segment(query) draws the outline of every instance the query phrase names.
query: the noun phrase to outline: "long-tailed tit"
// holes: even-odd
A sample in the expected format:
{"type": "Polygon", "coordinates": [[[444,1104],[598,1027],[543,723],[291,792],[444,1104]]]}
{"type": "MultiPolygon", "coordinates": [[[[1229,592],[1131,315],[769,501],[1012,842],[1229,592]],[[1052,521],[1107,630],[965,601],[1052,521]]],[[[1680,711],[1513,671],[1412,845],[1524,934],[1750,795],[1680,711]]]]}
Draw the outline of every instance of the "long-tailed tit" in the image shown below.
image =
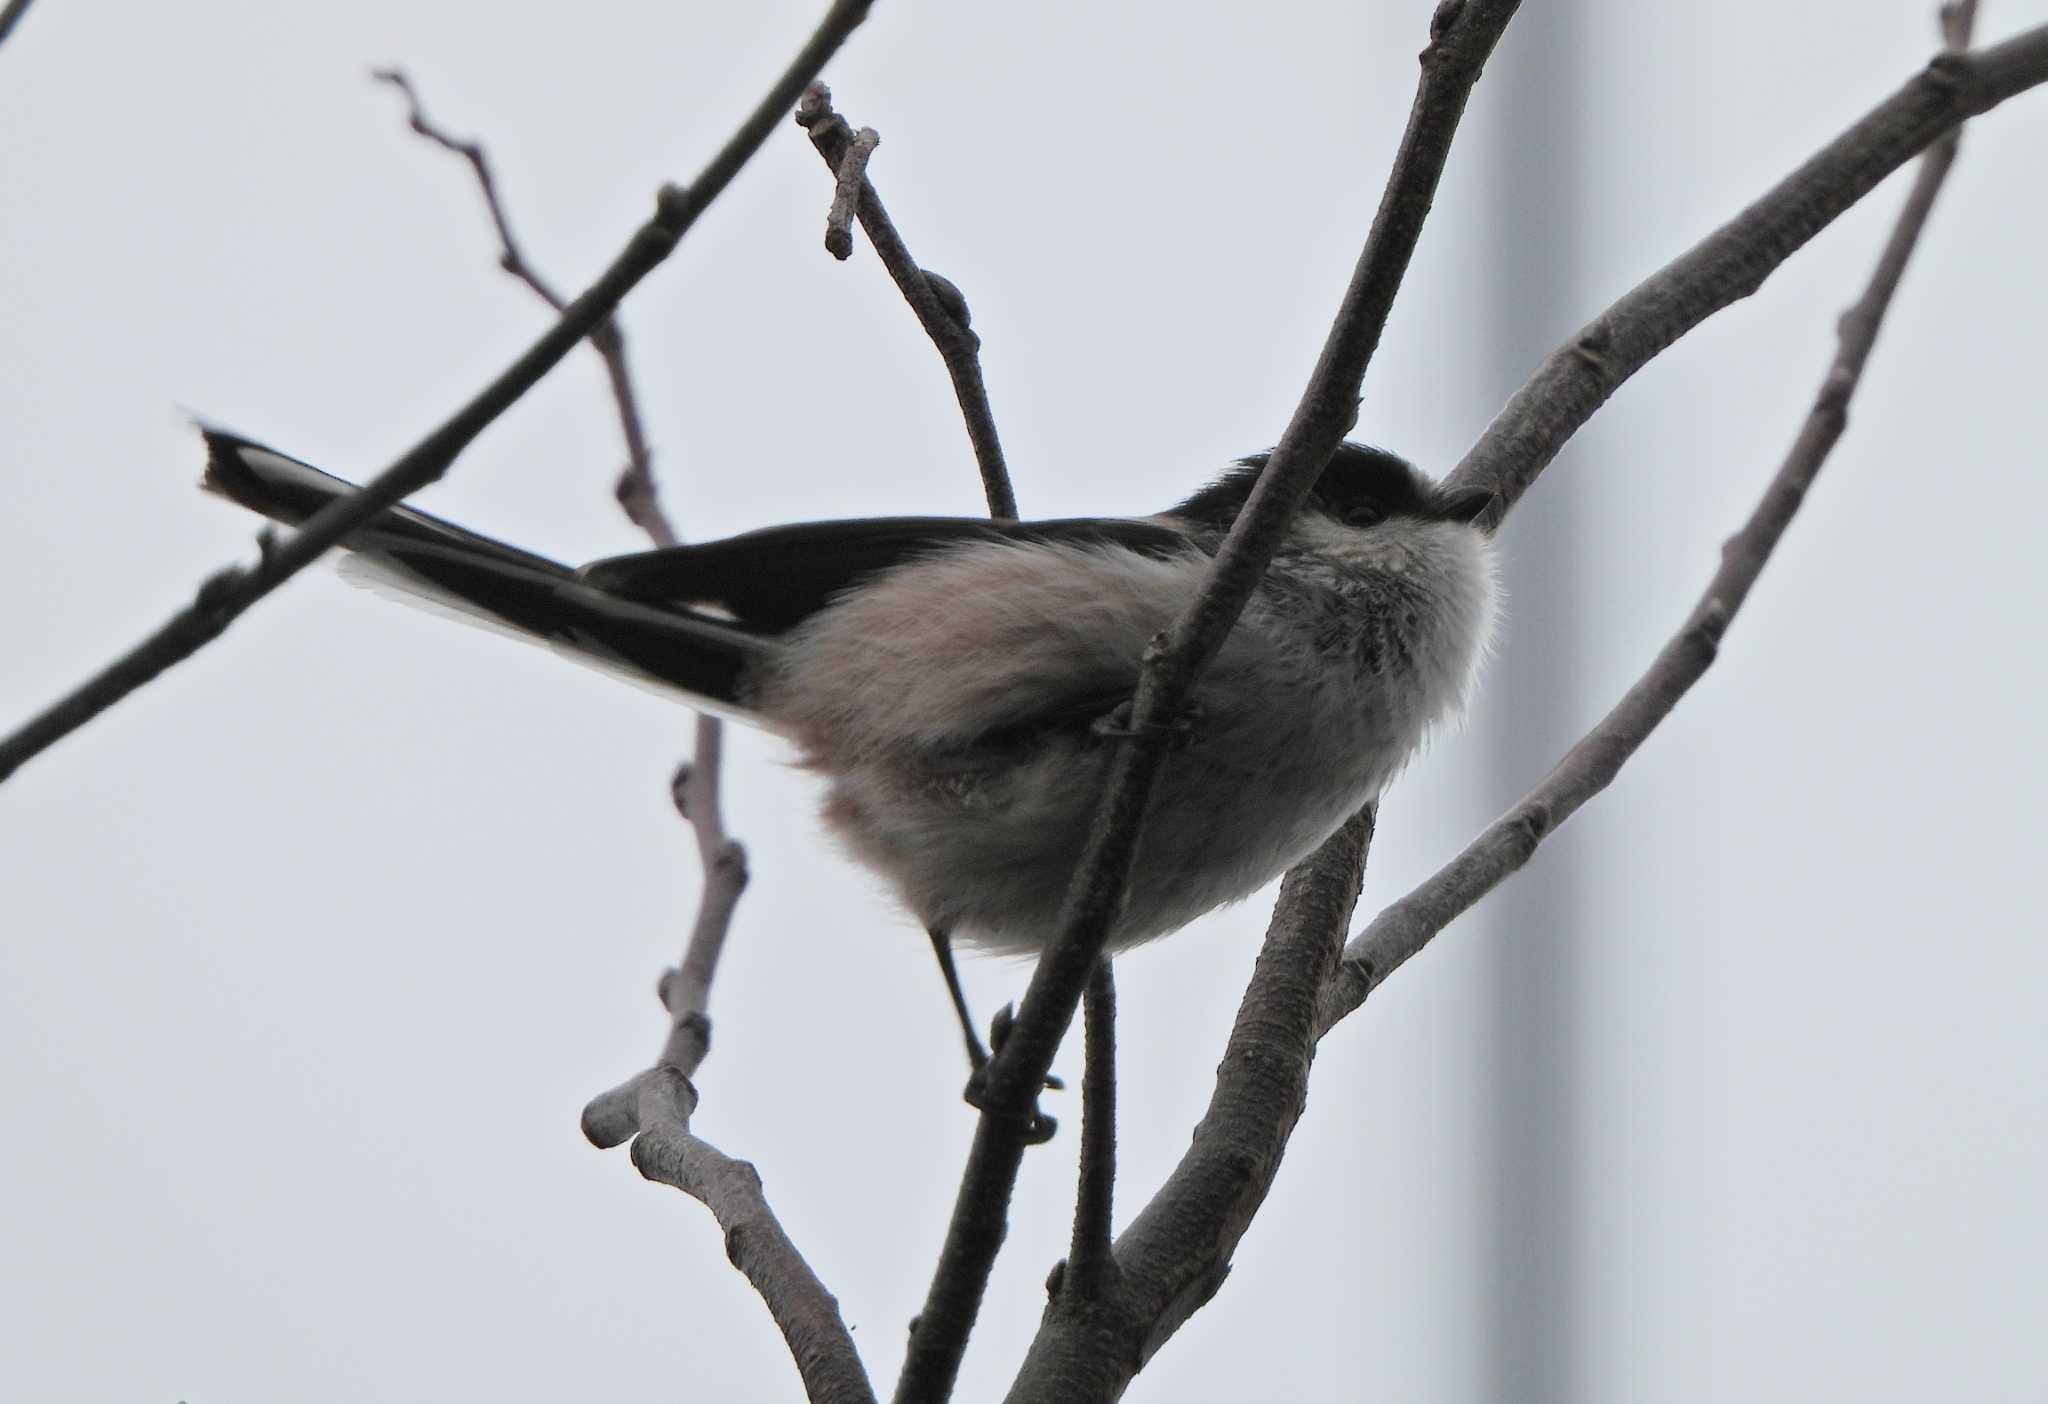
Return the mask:
{"type": "MultiPolygon", "coordinates": [[[[611,558],[575,570],[408,508],[390,510],[351,537],[353,570],[681,695],[692,704],[785,735],[827,783],[825,821],[929,929],[950,975],[949,936],[1003,952],[1034,953],[1052,940],[1146,645],[1190,600],[1266,460],[1256,455],[1160,516],[1019,522],[931,517],[807,523],[611,558]]],[[[1301,859],[1387,784],[1433,724],[1459,707],[1489,636],[1496,594],[1487,538],[1472,522],[1488,503],[1485,494],[1448,495],[1398,456],[1347,443],[1333,456],[1234,630],[1194,687],[1183,744],[1160,780],[1110,951],[1127,949],[1252,892],[1301,859]]],[[[210,430],[207,487],[261,514],[294,524],[352,488],[346,482],[244,439],[210,430]]]]}

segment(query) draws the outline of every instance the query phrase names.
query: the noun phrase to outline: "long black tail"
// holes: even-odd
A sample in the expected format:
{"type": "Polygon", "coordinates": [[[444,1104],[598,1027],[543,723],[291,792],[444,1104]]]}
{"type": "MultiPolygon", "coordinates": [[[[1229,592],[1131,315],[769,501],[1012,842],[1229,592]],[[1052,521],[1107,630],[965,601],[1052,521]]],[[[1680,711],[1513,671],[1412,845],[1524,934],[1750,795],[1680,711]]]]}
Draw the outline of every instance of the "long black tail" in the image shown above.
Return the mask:
{"type": "MultiPolygon", "coordinates": [[[[694,704],[748,718],[748,674],[773,652],[773,642],[731,624],[675,607],[622,599],[584,582],[568,567],[406,506],[383,512],[344,543],[355,555],[343,569],[361,582],[491,627],[543,641],[579,660],[683,695],[694,704]]],[[[354,485],[251,441],[211,428],[202,430],[210,452],[203,487],[271,519],[295,526],[329,503],[354,491],[354,485]]]]}

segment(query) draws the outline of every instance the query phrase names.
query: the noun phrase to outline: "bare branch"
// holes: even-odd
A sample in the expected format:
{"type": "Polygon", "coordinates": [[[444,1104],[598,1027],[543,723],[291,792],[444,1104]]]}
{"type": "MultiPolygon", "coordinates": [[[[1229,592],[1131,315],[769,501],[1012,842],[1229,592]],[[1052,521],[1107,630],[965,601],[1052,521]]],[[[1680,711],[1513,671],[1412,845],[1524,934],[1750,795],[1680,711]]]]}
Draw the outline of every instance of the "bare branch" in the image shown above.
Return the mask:
{"type": "Polygon", "coordinates": [[[1551,355],[1504,407],[1448,480],[1454,488],[1489,487],[1501,499],[1490,520],[1496,522],[1518,500],[1571,436],[1632,375],[1705,318],[1757,290],[1772,271],[1890,174],[1962,122],[2048,79],[2048,25],[2039,25],[2005,42],[1969,53],[1943,51],[1902,87],[1742,212],[1615,303],[1551,355]]]}
{"type": "Polygon", "coordinates": [[[814,33],[767,95],[688,187],[664,187],[653,217],[640,227],[608,268],[525,353],[450,418],[360,489],[320,510],[253,568],[229,567],[202,584],[193,601],[147,639],[0,743],[0,782],[11,776],[20,765],[219,636],[233,620],[372,517],[440,478],[468,444],[609,317],[622,298],[663,261],[766,138],[774,125],[866,14],[873,0],[836,0],[814,33]]]}
{"type": "MultiPolygon", "coordinates": [[[[1799,435],[1749,520],[1724,546],[1722,563],[1686,623],[1618,704],[1568,752],[1539,784],[1445,867],[1378,915],[1345,949],[1344,961],[1323,995],[1318,1036],[1360,1005],[1368,994],[1475,902],[1528,861],[1545,837],[1603,788],[1714,662],[1725,630],[1743,604],[1847,424],[1847,410],[1886,311],[1956,153],[1958,134],[1952,126],[1928,151],[1865,292],[1839,319],[1837,353],[1799,435]]],[[[1956,48],[1966,41],[1973,3],[1944,8],[1943,25],[1956,48]]]]}
{"type": "MultiPolygon", "coordinates": [[[[627,516],[660,546],[674,545],[680,539],[660,506],[652,466],[651,452],[626,359],[624,334],[616,315],[606,317],[588,338],[605,366],[626,444],[628,461],[616,483],[615,494],[627,516]]],[[[424,138],[465,159],[471,166],[500,242],[499,266],[560,313],[566,304],[527,259],[511,227],[485,148],[479,141],[457,138],[427,117],[415,86],[400,68],[373,69],[373,77],[398,89],[408,101],[408,126],[424,138]]]]}
{"type": "Polygon", "coordinates": [[[4,7],[0,9],[0,42],[4,42],[19,21],[25,14],[31,4],[31,0],[8,0],[4,7]]]}
{"type": "Polygon", "coordinates": [[[500,267],[533,291],[558,313],[566,308],[565,300],[546,283],[525,257],[508,220],[485,149],[479,141],[459,139],[427,118],[419,94],[406,73],[395,67],[373,69],[370,76],[397,89],[408,103],[408,126],[420,136],[469,162],[501,244],[500,267]]]}
{"type": "Polygon", "coordinates": [[[759,1175],[752,1165],[726,1156],[691,1133],[688,1125],[697,1097],[686,1076],[674,1068],[659,1067],[642,1076],[636,1119],[646,1128],[631,1146],[632,1162],[646,1178],[678,1188],[709,1207],[725,1236],[727,1255],[766,1302],[797,1363],[809,1401],[837,1404],[872,1404],[874,1396],[837,1303],[795,1249],[766,1202],[759,1175]]]}
{"type": "Polygon", "coordinates": [[[832,237],[850,186],[857,192],[858,218],[882,262],[941,355],[959,403],[993,518],[1016,518],[1017,505],[989,402],[979,359],[980,338],[972,331],[970,310],[958,288],[942,276],[917,265],[865,174],[866,156],[848,160],[858,141],[850,126],[831,108],[830,91],[822,84],[812,84],[797,109],[796,118],[835,175],[835,196],[828,220],[827,246],[840,258],[832,237]]]}
{"type": "MultiPolygon", "coordinates": [[[[659,993],[671,1016],[671,1031],[657,1064],[693,1077],[710,1047],[709,990],[734,910],[748,880],[745,852],[724,830],[720,797],[722,722],[700,713],[697,724],[694,760],[679,767],[671,783],[671,796],[680,816],[694,828],[704,877],[699,909],[681,967],[664,972],[659,993]]],[[[675,545],[678,538],[659,501],[622,337],[613,318],[591,337],[611,376],[617,407],[632,460],[620,482],[618,496],[629,517],[659,546],[675,545]]],[[[382,69],[373,76],[398,88],[408,99],[412,130],[466,159],[474,171],[501,243],[500,265],[559,312],[562,302],[521,251],[494,180],[487,154],[480,141],[457,139],[426,118],[416,88],[400,69],[382,69]]],[[[639,1086],[637,1079],[594,1099],[584,1112],[585,1133],[602,1146],[619,1144],[637,1129],[633,1116],[639,1086]]]]}
{"type": "Polygon", "coordinates": [[[869,160],[879,143],[879,134],[871,127],[863,127],[854,135],[837,167],[834,197],[828,212],[825,242],[828,251],[837,259],[843,261],[850,257],[852,250],[851,226],[856,214],[869,160]]]}
{"type": "Polygon", "coordinates": [[[949,1391],[997,1248],[1031,1107],[1120,908],[1173,720],[1201,668],[1215,655],[1279,544],[1288,521],[1354,420],[1358,390],[1412,253],[1471,88],[1518,5],[1516,0],[1446,0],[1436,11],[1416,97],[1389,181],[1339,312],[1302,400],[1196,599],[1144,658],[1133,713],[1133,737],[1117,755],[1079,867],[1068,893],[1060,939],[1040,957],[1009,1041],[989,1067],[984,1108],[939,1265],[897,1390],[899,1400],[941,1398],[949,1391]]]}
{"type": "MultiPolygon", "coordinates": [[[[725,831],[721,804],[722,722],[702,714],[697,719],[694,759],[678,768],[670,787],[675,808],[695,834],[704,880],[698,912],[680,967],[665,971],[657,991],[671,1019],[668,1035],[654,1066],[589,1102],[581,1120],[587,1138],[604,1149],[636,1137],[630,1156],[645,1177],[680,1188],[708,1206],[726,1232],[729,1257],[760,1293],[790,1346],[812,1399],[873,1400],[872,1391],[835,1303],[769,1210],[753,1165],[731,1158],[687,1130],[697,1095],[689,1081],[710,1051],[709,994],[731,919],[748,880],[745,850],[725,831]]],[[[628,517],[662,547],[679,540],[660,503],[623,340],[615,318],[608,318],[590,337],[609,374],[630,457],[616,494],[628,517]]],[[[407,95],[412,130],[469,160],[501,241],[500,265],[558,312],[564,305],[519,248],[481,143],[456,139],[425,118],[416,90],[403,73],[392,68],[375,74],[407,95]]]]}
{"type": "Polygon", "coordinates": [[[1938,6],[1937,22],[1945,47],[1952,51],[1966,51],[1971,43],[1977,7],[1977,0],[1951,0],[1938,6]]]}
{"type": "Polygon", "coordinates": [[[676,978],[676,996],[663,995],[672,1012],[702,1013],[706,1008],[731,913],[749,879],[745,851],[724,829],[721,801],[722,725],[715,717],[699,715],[694,760],[678,770],[671,788],[677,810],[694,827],[705,885],[697,923],[676,978]]]}
{"type": "MultiPolygon", "coordinates": [[[[726,1235],[728,1257],[756,1289],[785,1337],[812,1400],[872,1401],[874,1395],[837,1305],[774,1217],[752,1164],[733,1159],[688,1131],[697,1096],[690,1082],[710,1048],[709,995],[732,916],[749,879],[745,851],[724,829],[721,801],[722,722],[699,715],[693,760],[679,767],[670,785],[674,806],[695,835],[704,877],[698,911],[680,967],[665,971],[657,990],[670,1019],[668,1034],[653,1066],[588,1103],[581,1118],[584,1133],[604,1149],[633,1138],[630,1157],[644,1177],[682,1189],[710,1208],[726,1235]]],[[[610,316],[589,335],[607,370],[630,457],[615,492],[628,517],[659,546],[675,545],[679,538],[661,505],[619,322],[610,316]]],[[[516,240],[481,143],[456,139],[426,119],[416,91],[403,73],[394,69],[376,73],[407,95],[412,130],[467,159],[476,176],[501,243],[500,265],[558,312],[564,304],[526,258],[516,240]]]]}
{"type": "MultiPolygon", "coordinates": [[[[696,834],[704,882],[698,914],[681,968],[664,974],[660,995],[673,1020],[669,1040],[658,1062],[692,1077],[709,1049],[708,993],[731,917],[748,878],[744,849],[724,832],[720,799],[722,723],[712,716],[698,715],[694,761],[679,768],[671,784],[672,801],[696,834]]],[[[679,537],[660,502],[625,346],[616,318],[610,318],[589,338],[606,365],[630,458],[615,492],[628,517],[660,547],[676,545],[679,537]]],[[[469,161],[501,243],[500,265],[558,312],[564,304],[522,252],[497,187],[486,151],[479,141],[456,138],[426,117],[416,87],[400,69],[377,69],[373,76],[401,90],[409,104],[409,126],[420,135],[469,161]]],[[[586,1107],[585,1124],[599,1128],[592,1138],[607,1146],[631,1135],[630,1098],[616,1088],[586,1107]]]]}
{"type": "Polygon", "coordinates": [[[1318,993],[1333,970],[1359,891],[1376,812],[1369,806],[1285,877],[1259,958],[1218,1067],[1213,1097],[1181,1162],[1115,1244],[1116,1291],[1095,1303],[1070,1303],[1063,1292],[1052,1301],[1009,1397],[1013,1404],[1114,1398],[1185,1320],[1210,1299],[1228,1274],[1230,1258],[1270,1188],[1305,1102],[1318,993]]]}
{"type": "Polygon", "coordinates": [[[699,717],[694,759],[679,768],[670,786],[678,812],[694,830],[704,877],[698,912],[680,966],[663,972],[657,992],[670,1017],[670,1030],[653,1068],[592,1099],[582,1114],[583,1133],[596,1147],[608,1148],[621,1144],[642,1129],[636,1117],[645,1078],[666,1069],[692,1078],[709,1052],[711,1027],[708,1011],[709,995],[733,913],[749,879],[745,848],[725,833],[719,799],[722,759],[722,726],[715,718],[699,717]]]}
{"type": "Polygon", "coordinates": [[[663,972],[656,991],[670,1018],[669,1032],[652,1067],[594,1098],[584,1108],[580,1123],[587,1140],[602,1150],[622,1144],[644,1129],[638,1119],[645,1080],[671,1071],[692,1078],[709,1052],[711,1033],[708,1005],[711,986],[736,906],[749,880],[745,848],[725,835],[716,810],[723,728],[715,718],[698,718],[695,759],[679,768],[671,784],[678,810],[696,834],[704,874],[697,915],[680,966],[663,972]]]}
{"type": "Polygon", "coordinates": [[[1084,995],[1084,1034],[1086,1054],[1083,1081],[1083,1116],[1079,1152],[1079,1175],[1071,1246],[1063,1289],[1095,1302],[1116,1291],[1115,1266],[1111,1253],[1112,1208],[1116,1171],[1116,1097],[1115,992],[1110,962],[1102,960],[1084,995]]]}

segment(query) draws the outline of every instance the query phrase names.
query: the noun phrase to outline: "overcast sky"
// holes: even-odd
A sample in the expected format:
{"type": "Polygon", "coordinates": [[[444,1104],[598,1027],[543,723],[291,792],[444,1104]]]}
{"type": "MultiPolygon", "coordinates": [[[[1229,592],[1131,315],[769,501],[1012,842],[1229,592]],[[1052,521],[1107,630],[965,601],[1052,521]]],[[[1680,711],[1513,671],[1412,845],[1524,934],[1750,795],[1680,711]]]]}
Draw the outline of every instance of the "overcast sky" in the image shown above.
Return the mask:
{"type": "MultiPolygon", "coordinates": [[[[2041,936],[2043,379],[2048,297],[2048,97],[2032,94],[1973,126],[1834,459],[1704,684],[1605,795],[1544,849],[1530,883],[1572,875],[1573,919],[1546,931],[1476,912],[1327,1042],[1292,1154],[1222,1293],[1141,1375],[1131,1399],[2038,1400],[2048,1388],[2048,957],[2041,936]],[[1572,1018],[1532,1050],[1565,1168],[1543,1294],[1566,1301],[1544,1363],[1498,1330],[1518,1269],[1498,1207],[1501,952],[1542,939],[1569,945],[1572,1018]]],[[[254,610],[227,637],[0,787],[0,1391],[12,1398],[164,1402],[795,1397],[794,1369],[704,1209],[580,1139],[577,1111],[658,1049],[657,972],[676,956],[697,892],[693,849],[665,794],[689,715],[591,672],[354,590],[322,566],[254,610]]],[[[9,727],[151,628],[214,568],[251,555],[251,522],[197,492],[196,412],[352,477],[381,468],[513,357],[544,324],[534,299],[503,276],[467,170],[410,135],[371,65],[404,64],[447,126],[487,138],[530,256],[571,287],[613,255],[664,180],[688,178],[788,60],[820,4],[550,6],[40,3],[0,50],[0,408],[8,488],[0,521],[0,727],[9,727]]],[[[884,0],[827,75],[847,116],[883,134],[872,173],[916,254],[966,292],[1026,514],[1149,512],[1279,434],[1327,327],[1409,104],[1428,3],[975,7],[884,0]]],[[[1911,74],[1933,45],[1922,0],[1652,6],[1589,0],[1573,27],[1531,3],[1492,61],[1366,388],[1359,433],[1439,471],[1456,461],[1536,356],[1750,199],[1911,74]],[[1551,251],[1542,288],[1501,287],[1502,250],[1551,251]],[[1568,199],[1527,194],[1528,169],[1569,169],[1568,199]]],[[[1629,385],[1554,466],[1502,534],[1527,586],[1507,606],[1511,668],[1388,795],[1364,905],[1397,896],[1448,856],[1619,694],[1682,617],[1795,431],[1904,188],[1897,180],[1629,385]],[[1569,561],[1527,559],[1563,523],[1579,544],[1569,561]]],[[[821,836],[814,785],[773,741],[732,737],[729,807],[755,872],[718,985],[697,1130],[752,1161],[886,1387],[924,1290],[970,1130],[955,1035],[922,935],[821,836]]],[[[979,486],[939,362],[864,245],[842,266],[820,248],[829,177],[794,124],[777,134],[625,313],[671,509],[697,538],[803,517],[979,511],[979,486]]],[[[1257,898],[1123,961],[1123,1210],[1139,1205],[1186,1146],[1265,916],[1257,898]]],[[[433,510],[570,561],[636,547],[607,490],[621,454],[595,358],[576,356],[501,421],[424,500],[433,510]]],[[[1065,1093],[1061,1137],[1031,1155],[961,1397],[999,1396],[1038,1320],[1046,1269],[1064,1250],[1078,1102],[1065,1093]]],[[[966,973],[983,1014],[1022,990],[1025,966],[976,958],[966,973]]],[[[1989,0],[1988,38],[2048,18],[2040,1],[1989,0]]]]}

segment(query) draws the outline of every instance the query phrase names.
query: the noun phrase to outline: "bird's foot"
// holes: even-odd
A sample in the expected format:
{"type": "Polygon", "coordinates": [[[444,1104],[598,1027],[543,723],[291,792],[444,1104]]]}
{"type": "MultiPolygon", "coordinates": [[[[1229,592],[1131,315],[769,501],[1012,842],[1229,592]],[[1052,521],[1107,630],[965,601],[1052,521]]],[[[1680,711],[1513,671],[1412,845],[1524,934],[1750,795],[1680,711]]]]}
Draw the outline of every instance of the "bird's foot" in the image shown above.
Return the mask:
{"type": "MultiPolygon", "coordinates": [[[[988,1101],[988,1071],[993,1058],[982,1059],[972,1067],[963,1095],[967,1104],[985,1113],[1000,1114],[1003,1110],[991,1107],[988,1101]]],[[[1025,1144],[1043,1144],[1052,1138],[1057,1128],[1057,1120],[1034,1105],[1024,1116],[1027,1123],[1025,1130],[1025,1144]]],[[[1006,1004],[991,1021],[990,1044],[994,1055],[999,1056],[1014,1023],[1014,1009],[1006,1004]]],[[[1058,1077],[1048,1074],[1043,1079],[1043,1088],[1062,1091],[1064,1084],[1058,1077]]]]}

